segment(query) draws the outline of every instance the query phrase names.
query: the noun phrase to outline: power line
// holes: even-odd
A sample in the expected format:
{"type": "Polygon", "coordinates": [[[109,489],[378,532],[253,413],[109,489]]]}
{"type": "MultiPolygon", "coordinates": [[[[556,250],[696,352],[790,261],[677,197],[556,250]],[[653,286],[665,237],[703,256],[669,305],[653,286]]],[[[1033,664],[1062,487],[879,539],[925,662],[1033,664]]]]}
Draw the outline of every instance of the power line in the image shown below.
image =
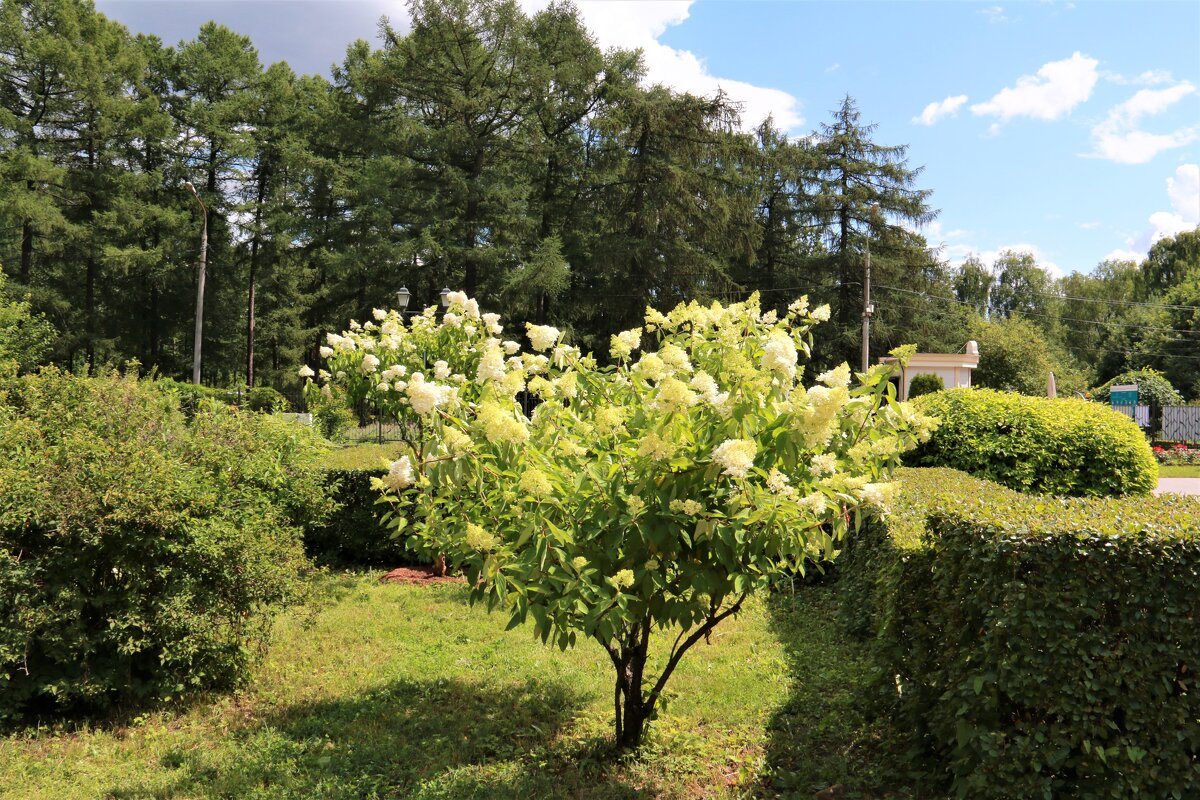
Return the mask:
{"type": "Polygon", "coordinates": [[[1062,294],[1060,295],[1049,295],[1055,299],[1104,304],[1143,307],[1161,309],[1193,311],[1200,311],[1200,306],[1179,305],[1131,301],[1114,300],[1097,298],[1086,298],[1062,294]]]}

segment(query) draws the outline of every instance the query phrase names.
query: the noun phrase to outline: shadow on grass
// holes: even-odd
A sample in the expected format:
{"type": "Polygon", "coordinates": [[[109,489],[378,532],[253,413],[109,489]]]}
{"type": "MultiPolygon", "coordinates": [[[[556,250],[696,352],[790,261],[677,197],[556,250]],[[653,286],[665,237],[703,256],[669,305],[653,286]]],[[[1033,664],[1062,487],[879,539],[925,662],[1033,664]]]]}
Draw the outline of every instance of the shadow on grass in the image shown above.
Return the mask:
{"type": "Polygon", "coordinates": [[[885,715],[880,714],[883,704],[866,645],[845,635],[838,622],[836,588],[830,583],[798,586],[795,594],[776,594],[769,603],[772,626],[786,652],[793,687],[787,701],[770,720],[766,760],[767,774],[761,794],[766,797],[808,797],[839,782],[847,788],[846,798],[907,798],[915,796],[904,777],[900,747],[885,715]]]}
{"type": "Polygon", "coordinates": [[[494,686],[455,679],[422,682],[403,680],[352,699],[294,705],[230,732],[229,738],[208,748],[171,752],[159,760],[165,784],[119,786],[106,795],[114,799],[155,798],[440,798],[586,798],[622,800],[645,796],[620,782],[605,741],[593,740],[564,745],[553,740],[582,702],[559,684],[532,682],[518,685],[494,686]]]}

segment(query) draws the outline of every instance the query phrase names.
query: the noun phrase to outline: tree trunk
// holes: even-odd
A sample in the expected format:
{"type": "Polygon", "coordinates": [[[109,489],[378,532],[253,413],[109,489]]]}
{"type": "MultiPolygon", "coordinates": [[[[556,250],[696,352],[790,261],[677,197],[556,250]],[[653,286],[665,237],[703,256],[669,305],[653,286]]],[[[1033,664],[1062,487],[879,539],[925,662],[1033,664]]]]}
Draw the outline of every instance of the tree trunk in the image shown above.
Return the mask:
{"type": "Polygon", "coordinates": [[[20,256],[19,280],[23,286],[28,287],[30,282],[33,255],[34,233],[33,225],[30,219],[23,220],[20,256]]]}
{"type": "Polygon", "coordinates": [[[254,216],[254,233],[251,245],[249,268],[248,292],[247,343],[247,386],[253,389],[255,379],[254,370],[256,269],[261,235],[262,208],[266,192],[269,173],[267,169],[260,167],[258,179],[257,195],[254,216]]]}
{"type": "Polygon", "coordinates": [[[96,323],[95,300],[96,261],[93,253],[89,252],[86,262],[85,310],[86,316],[86,349],[87,375],[91,376],[94,372],[95,363],[95,347],[96,323]]]}

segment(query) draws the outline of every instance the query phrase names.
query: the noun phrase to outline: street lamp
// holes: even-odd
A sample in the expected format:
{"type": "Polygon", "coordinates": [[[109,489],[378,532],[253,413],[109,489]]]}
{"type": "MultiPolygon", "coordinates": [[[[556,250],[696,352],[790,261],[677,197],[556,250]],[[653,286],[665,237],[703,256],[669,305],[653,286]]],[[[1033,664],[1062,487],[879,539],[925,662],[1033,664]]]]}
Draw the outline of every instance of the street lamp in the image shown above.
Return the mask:
{"type": "Polygon", "coordinates": [[[871,268],[870,245],[870,236],[873,231],[875,220],[879,210],[879,203],[875,202],[871,205],[868,223],[868,234],[866,238],[866,255],[864,269],[864,288],[862,342],[862,371],[866,372],[869,368],[870,320],[874,312],[874,306],[870,300],[871,268]]]}
{"type": "Polygon", "coordinates": [[[405,287],[401,287],[401,289],[396,292],[397,308],[403,314],[408,307],[411,296],[410,291],[405,287]]]}
{"type": "Polygon", "coordinates": [[[443,309],[448,308],[449,304],[449,296],[452,291],[448,288],[444,288],[439,292],[441,305],[443,309]]]}
{"type": "Polygon", "coordinates": [[[185,187],[193,194],[201,210],[202,218],[202,230],[197,289],[193,357],[192,384],[200,385],[202,337],[207,247],[207,210],[193,184],[189,181],[184,183],[185,187]]]}

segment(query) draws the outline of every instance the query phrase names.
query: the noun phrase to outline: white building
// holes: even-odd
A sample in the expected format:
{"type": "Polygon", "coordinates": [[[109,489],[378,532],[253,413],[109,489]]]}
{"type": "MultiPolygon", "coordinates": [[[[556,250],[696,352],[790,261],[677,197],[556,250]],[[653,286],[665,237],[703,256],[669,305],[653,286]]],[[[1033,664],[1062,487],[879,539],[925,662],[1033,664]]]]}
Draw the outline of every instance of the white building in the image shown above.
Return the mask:
{"type": "MultiPolygon", "coordinates": [[[[941,377],[946,389],[970,387],[972,371],[978,366],[979,358],[977,342],[967,341],[964,353],[954,354],[926,353],[915,353],[901,371],[899,378],[899,400],[908,400],[909,385],[915,375],[926,374],[933,374],[941,377]]],[[[893,363],[897,360],[892,357],[880,358],[880,363],[893,363]]]]}

